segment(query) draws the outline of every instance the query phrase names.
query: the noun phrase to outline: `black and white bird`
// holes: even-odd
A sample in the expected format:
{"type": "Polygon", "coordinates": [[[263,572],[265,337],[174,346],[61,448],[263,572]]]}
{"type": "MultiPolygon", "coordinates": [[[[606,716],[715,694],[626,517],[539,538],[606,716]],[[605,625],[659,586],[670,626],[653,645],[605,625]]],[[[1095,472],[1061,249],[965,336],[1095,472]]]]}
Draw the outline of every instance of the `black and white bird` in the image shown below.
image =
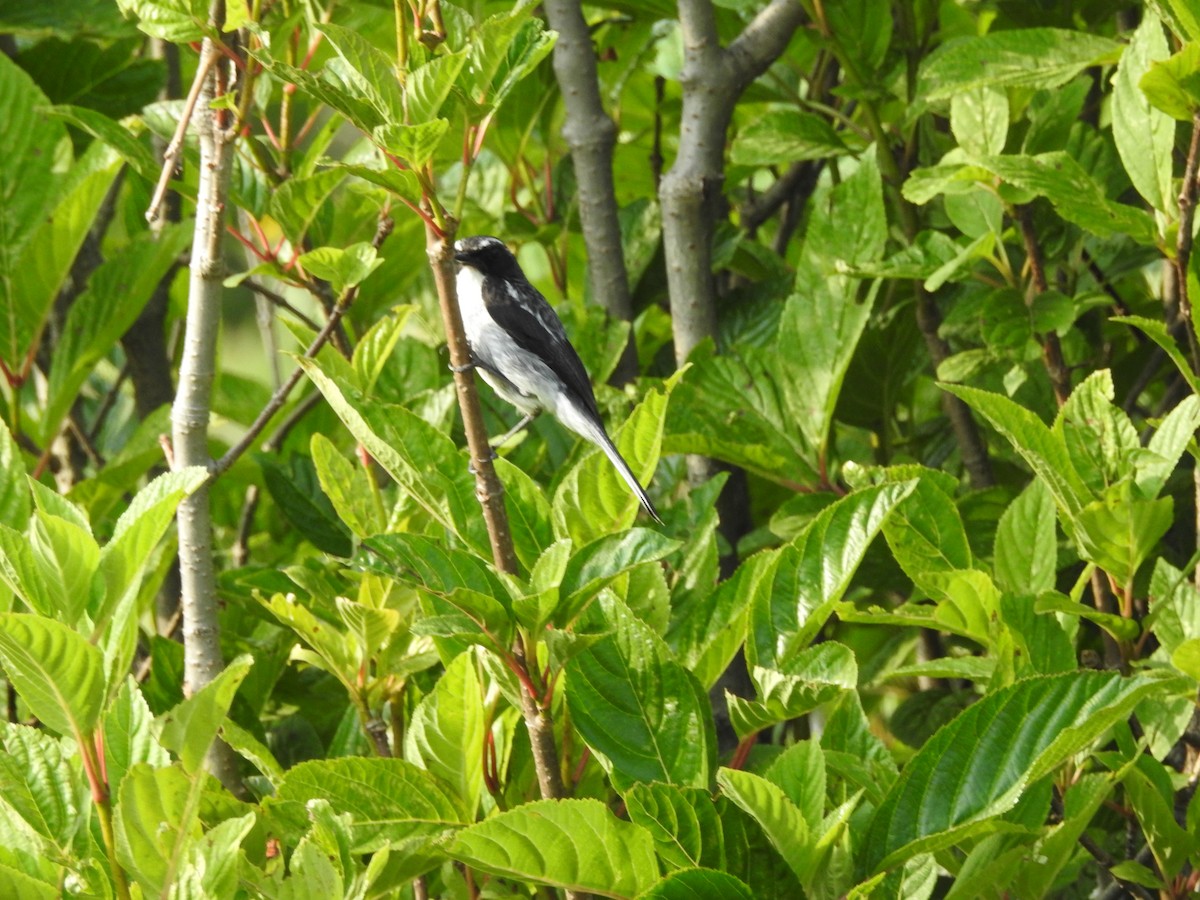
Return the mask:
{"type": "Polygon", "coordinates": [[[647,494],[606,433],[587,372],[552,307],[526,277],[516,259],[503,242],[492,236],[473,236],[455,242],[455,258],[460,265],[457,277],[458,300],[474,367],[502,398],[526,415],[510,434],[521,428],[542,410],[548,410],[568,429],[599,447],[636,495],[647,513],[656,521],[663,524],[647,494]]]}

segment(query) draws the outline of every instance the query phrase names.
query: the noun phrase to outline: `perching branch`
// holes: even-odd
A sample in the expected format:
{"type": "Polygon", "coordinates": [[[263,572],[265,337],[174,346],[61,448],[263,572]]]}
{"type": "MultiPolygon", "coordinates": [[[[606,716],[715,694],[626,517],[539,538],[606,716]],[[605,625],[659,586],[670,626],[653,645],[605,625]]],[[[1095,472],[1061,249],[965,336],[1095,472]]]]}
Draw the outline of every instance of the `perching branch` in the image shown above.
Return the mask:
{"type": "MultiPolygon", "coordinates": [[[[191,94],[197,98],[195,121],[200,151],[195,230],[190,267],[188,304],[178,389],[172,409],[172,469],[211,465],[207,444],[222,290],[223,265],[220,252],[231,157],[222,121],[225,113],[210,108],[211,101],[221,95],[225,85],[224,65],[201,64],[191,94]]],[[[185,656],[184,693],[190,696],[213,680],[224,666],[219,641],[218,609],[208,484],[204,485],[180,503],[177,516],[185,656]]],[[[226,786],[236,785],[236,763],[227,746],[217,741],[208,755],[211,772],[226,786]]],[[[213,33],[218,33],[225,14],[223,0],[215,0],[210,17],[213,33]]],[[[204,40],[201,60],[213,60],[218,54],[209,37],[204,40]]]]}
{"type": "Polygon", "coordinates": [[[440,304],[454,379],[472,466],[476,479],[476,495],[481,505],[491,544],[494,564],[502,572],[517,574],[518,565],[503,499],[504,490],[492,463],[493,452],[488,439],[457,298],[454,253],[454,228],[443,233],[426,223],[426,251],[434,277],[440,304]]]}
{"type": "MultiPolygon", "coordinates": [[[[613,318],[628,322],[632,317],[632,303],[622,245],[612,171],[613,153],[617,132],[616,125],[603,107],[597,74],[594,48],[579,0],[546,0],[544,7],[549,24],[559,35],[553,51],[553,66],[567,112],[562,134],[570,149],[576,177],[581,224],[588,255],[589,282],[593,299],[604,307],[613,318]]],[[[637,364],[636,349],[631,333],[622,357],[613,374],[613,384],[629,382],[635,376],[637,364]]]]}

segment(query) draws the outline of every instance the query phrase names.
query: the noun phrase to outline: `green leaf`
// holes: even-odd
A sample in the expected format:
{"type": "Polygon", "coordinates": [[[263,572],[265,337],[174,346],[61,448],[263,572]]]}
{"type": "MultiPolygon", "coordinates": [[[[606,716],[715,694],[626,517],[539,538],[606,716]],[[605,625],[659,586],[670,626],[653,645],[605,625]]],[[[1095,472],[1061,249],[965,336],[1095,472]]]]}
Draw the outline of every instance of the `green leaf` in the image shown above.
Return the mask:
{"type": "Polygon", "coordinates": [[[242,842],[256,825],[256,816],[252,811],[244,815],[224,820],[211,827],[189,846],[180,866],[175,893],[217,898],[235,896],[240,885],[239,873],[242,857],[239,851],[242,842]]]}
{"type": "Polygon", "coordinates": [[[784,671],[755,666],[751,673],[758,695],[756,700],[748,700],[726,692],[730,721],[739,738],[743,739],[773,725],[799,717],[834,698],[843,691],[856,689],[858,679],[857,665],[852,650],[838,642],[827,642],[803,650],[788,659],[784,671]]]}
{"type": "Polygon", "coordinates": [[[661,560],[680,547],[681,543],[649,528],[634,528],[627,531],[602,537],[581,548],[573,554],[564,569],[559,583],[560,601],[553,617],[553,623],[561,628],[567,627],[591,599],[622,573],[645,562],[661,560]]]}
{"type": "Polygon", "coordinates": [[[325,21],[318,26],[336,52],[347,65],[338,67],[339,73],[344,75],[355,94],[368,100],[383,121],[388,122],[402,122],[405,118],[404,98],[401,93],[393,60],[355,31],[325,21]]]}
{"type": "Polygon", "coordinates": [[[1162,875],[1170,882],[1200,845],[1200,838],[1182,828],[1175,818],[1173,793],[1163,794],[1148,773],[1156,769],[1160,780],[1169,784],[1167,769],[1158,761],[1149,758],[1142,760],[1126,774],[1123,784],[1128,801],[1138,819],[1162,875]]]}
{"type": "Polygon", "coordinates": [[[534,4],[522,2],[510,12],[497,14],[484,21],[472,33],[468,70],[472,75],[467,84],[475,85],[479,93],[471,98],[494,110],[500,107],[520,81],[533,72],[552,50],[558,35],[547,29],[541,19],[533,14],[534,4]]]}
{"type": "Polygon", "coordinates": [[[303,806],[313,800],[326,800],[336,809],[351,815],[349,837],[352,853],[370,853],[417,836],[433,836],[469,820],[453,791],[419,767],[402,759],[348,758],[304,762],[289,769],[274,798],[265,802],[270,812],[281,814],[292,833],[307,831],[307,815],[303,806]]]}
{"type": "Polygon", "coordinates": [[[566,664],[566,696],[573,724],[607,768],[618,791],[637,781],[663,781],[682,786],[708,787],[715,756],[715,736],[710,704],[703,690],[687,670],[677,663],[662,640],[615,598],[606,595],[600,599],[604,627],[613,633],[585,649],[566,664]]]}
{"type": "Polygon", "coordinates": [[[105,582],[105,601],[96,617],[99,624],[112,615],[126,596],[137,591],[152,559],[152,553],[172,522],[179,502],[199,488],[208,478],[208,471],[199,465],[161,474],[139,492],[118,519],[111,539],[100,553],[100,569],[105,582]]]}
{"type": "Polygon", "coordinates": [[[730,159],[735,165],[768,166],[804,160],[822,159],[845,154],[848,148],[825,117],[791,108],[769,110],[750,120],[738,131],[730,150],[730,159]]]}
{"type": "Polygon", "coordinates": [[[1063,815],[1061,823],[1051,829],[1037,846],[1037,852],[1028,855],[1026,862],[1018,871],[1013,891],[1016,896],[1041,897],[1049,892],[1058,875],[1071,860],[1077,842],[1103,802],[1113,790],[1116,780],[1112,775],[1090,773],[1083,775],[1067,789],[1063,798],[1063,815]]]}
{"type": "Polygon", "coordinates": [[[355,536],[361,539],[386,530],[386,522],[376,488],[371,483],[367,469],[346,459],[331,440],[319,431],[312,435],[310,447],[311,456],[322,491],[331,503],[339,518],[348,526],[355,536]]]}
{"type": "Polygon", "coordinates": [[[1176,197],[1172,182],[1175,124],[1171,117],[1155,109],[1138,83],[1149,70],[1152,63],[1166,59],[1169,52],[1161,21],[1148,9],[1122,56],[1113,80],[1112,109],[1112,131],[1117,150],[1133,185],[1152,208],[1169,214],[1176,208],[1176,197]]]}
{"type": "Polygon", "coordinates": [[[479,552],[491,554],[474,491],[474,479],[468,471],[466,456],[458,451],[447,436],[415,414],[401,407],[370,401],[350,385],[328,375],[313,360],[299,359],[299,363],[322,392],[334,411],[371,456],[384,467],[406,493],[438,522],[462,537],[479,552]]]}
{"type": "Polygon", "coordinates": [[[346,171],[340,167],[321,171],[309,176],[288,178],[272,193],[269,207],[271,215],[277,222],[294,247],[302,246],[307,233],[325,203],[345,177],[346,171]]]}
{"type": "Polygon", "coordinates": [[[123,779],[114,812],[114,829],[117,857],[125,871],[131,874],[147,895],[159,895],[165,891],[172,868],[189,842],[199,837],[199,828],[193,816],[187,817],[189,794],[193,787],[179,766],[155,768],[141,762],[131,768],[123,779]],[[191,818],[190,827],[182,834],[185,817],[191,818]]]}
{"type": "Polygon", "coordinates": [[[750,633],[745,647],[749,665],[788,671],[788,660],[808,645],[821,629],[849,584],[871,541],[892,509],[913,490],[912,482],[874,487],[854,492],[823,510],[802,534],[775,555],[775,563],[763,572],[763,579],[756,586],[750,613],[750,633]]]}
{"type": "Polygon", "coordinates": [[[99,650],[74,631],[59,622],[30,614],[0,613],[0,658],[10,681],[35,716],[50,729],[81,742],[90,738],[101,713],[105,695],[103,660],[99,650]]]}
{"type": "Polygon", "coordinates": [[[493,461],[494,468],[504,487],[509,524],[517,557],[525,571],[532,570],[549,546],[554,543],[552,516],[549,502],[541,486],[522,469],[500,457],[493,461]]]}
{"type": "Polygon", "coordinates": [[[265,777],[273,787],[277,787],[284,777],[284,770],[269,749],[251,733],[227,718],[223,723],[219,732],[219,737],[237,753],[252,764],[265,777]]]}
{"type": "Polygon", "coordinates": [[[375,128],[372,133],[372,139],[390,154],[404,161],[410,168],[418,169],[426,165],[433,156],[442,140],[449,130],[449,120],[440,118],[414,125],[388,123],[375,128]]]}
{"type": "MultiPolygon", "coordinates": [[[[958,480],[941,472],[921,466],[904,465],[876,472],[870,469],[866,472],[874,483],[907,483],[916,478],[910,494],[894,508],[883,524],[883,531],[896,561],[915,584],[929,592],[932,576],[973,568],[973,557],[961,516],[953,501],[958,480]]],[[[856,469],[847,467],[847,478],[856,469]]]]}
{"type": "Polygon", "coordinates": [[[1177,669],[1195,680],[1200,682],[1200,637],[1194,637],[1182,641],[1171,654],[1171,664],[1177,669]]]}
{"type": "Polygon", "coordinates": [[[169,765],[170,758],[167,752],[155,738],[151,710],[132,676],[126,676],[103,717],[104,753],[105,767],[110,793],[114,796],[118,795],[121,782],[132,767],[140,763],[161,767],[169,765]]]}
{"type": "Polygon", "coordinates": [[[244,654],[233,661],[214,679],[194,694],[156,720],[156,726],[161,744],[177,755],[186,771],[195,777],[200,772],[206,755],[228,712],[238,688],[254,663],[250,656],[244,654]]]}
{"type": "Polygon", "coordinates": [[[1171,31],[1185,39],[1191,41],[1200,40],[1200,12],[1190,0],[1149,0],[1147,6],[1156,11],[1158,16],[1168,25],[1171,31]]]}
{"type": "Polygon", "coordinates": [[[711,869],[691,868],[673,872],[646,892],[639,895],[639,900],[753,900],[754,896],[749,886],[729,873],[711,869]]]}
{"type": "Polygon", "coordinates": [[[462,550],[453,549],[431,539],[408,533],[394,533],[372,537],[365,545],[371,554],[380,557],[388,563],[387,574],[413,573],[410,578],[424,590],[443,597],[495,635],[502,644],[511,625],[509,609],[512,599],[508,590],[483,558],[462,550]]]}
{"type": "Polygon", "coordinates": [[[1113,404],[1114,388],[1111,372],[1105,368],[1091,374],[1075,389],[1060,410],[1054,425],[1054,431],[1062,437],[1075,469],[1089,488],[1093,498],[1102,496],[1130,475],[1132,457],[1141,453],[1141,444],[1136,430],[1125,412],[1113,404]]]}
{"type": "Polygon", "coordinates": [[[1152,61],[1148,69],[1139,81],[1139,86],[1151,105],[1174,119],[1187,122],[1191,120],[1196,110],[1200,108],[1200,43],[1192,42],[1184,45],[1182,49],[1165,60],[1152,61]]]}
{"type": "Polygon", "coordinates": [[[203,37],[209,11],[206,0],[118,0],[118,5],[126,15],[137,17],[139,29],[152,37],[179,44],[197,41],[203,37]]]}
{"type": "Polygon", "coordinates": [[[1103,237],[1125,235],[1140,243],[1154,245],[1157,235],[1157,228],[1151,215],[1141,209],[1108,199],[1101,184],[1068,152],[1055,151],[1034,156],[1022,155],[989,156],[978,159],[978,164],[1010,184],[1048,199],[1060,216],[1087,231],[1103,237]]]}
{"type": "Polygon", "coordinates": [[[258,595],[259,601],[279,622],[292,630],[296,637],[312,650],[316,657],[307,659],[311,664],[318,665],[337,678],[350,690],[357,690],[356,682],[360,661],[355,649],[353,638],[334,625],[319,619],[305,606],[297,602],[294,595],[275,594],[268,600],[258,595]]]}
{"type": "Polygon", "coordinates": [[[1109,318],[1112,322],[1132,325],[1142,331],[1161,348],[1166,352],[1194,393],[1200,393],[1200,383],[1173,337],[1162,322],[1139,316],[1116,316],[1109,318]]]}
{"type": "Polygon", "coordinates": [[[355,549],[349,532],[335,513],[329,498],[321,491],[314,465],[309,458],[295,453],[284,462],[271,454],[261,453],[255,457],[262,469],[264,483],[283,514],[299,533],[319,549],[336,556],[350,557],[355,549]]]}
{"type": "Polygon", "coordinates": [[[308,274],[329,282],[335,294],[340,297],[350,288],[357,286],[382,264],[375,247],[368,242],[359,242],[345,248],[321,247],[301,255],[298,261],[308,274]]]}
{"type": "Polygon", "coordinates": [[[810,451],[804,446],[785,397],[786,385],[777,370],[777,356],[750,346],[734,347],[729,354],[714,355],[710,345],[694,350],[670,408],[663,452],[693,452],[720,459],[767,479],[791,484],[814,482],[818,479],[815,463],[806,459],[810,451]]]}
{"type": "Polygon", "coordinates": [[[8,429],[7,424],[0,420],[0,522],[6,523],[15,530],[23,532],[28,522],[31,511],[31,499],[26,480],[26,473],[19,447],[8,429]]]}
{"type": "Polygon", "coordinates": [[[869,317],[877,291],[868,290],[864,299],[859,292],[859,280],[841,273],[843,265],[863,265],[882,258],[887,231],[882,192],[882,182],[874,154],[867,153],[854,174],[825,195],[818,197],[808,225],[802,258],[797,268],[794,294],[788,298],[780,323],[774,351],[781,365],[781,387],[786,408],[812,454],[810,462],[825,458],[833,414],[847,369],[869,317]]]}
{"type": "Polygon", "coordinates": [[[96,363],[112,352],[113,347],[134,322],[162,280],[191,241],[191,227],[166,226],[158,235],[143,234],[112,255],[93,272],[88,282],[88,289],[72,303],[56,347],[49,373],[48,398],[42,420],[41,441],[49,441],[61,426],[64,417],[96,363]]]}
{"type": "Polygon", "coordinates": [[[724,794],[754,819],[762,828],[768,839],[803,884],[808,884],[812,877],[816,860],[814,842],[803,815],[779,787],[753,773],[721,767],[717,774],[717,780],[724,794]]]}
{"type": "Polygon", "coordinates": [[[1009,126],[1009,106],[1007,93],[993,86],[979,86],[969,90],[953,92],[950,99],[950,125],[953,133],[963,151],[973,156],[984,156],[1003,152],[1009,126]]]}
{"type": "Polygon", "coordinates": [[[875,812],[861,844],[860,867],[866,873],[882,872],[916,855],[946,847],[985,827],[988,821],[1012,808],[1026,787],[1051,772],[1072,755],[1083,750],[1128,713],[1143,695],[1168,690],[1170,683],[1143,675],[1125,679],[1116,674],[1090,671],[1030,678],[1001,689],[968,708],[929,740],[910,761],[875,812]]]}
{"type": "Polygon", "coordinates": [[[476,670],[475,651],[467,650],[459,655],[448,665],[431,692],[424,697],[413,712],[405,734],[405,755],[456,789],[469,818],[474,818],[483,788],[484,739],[486,730],[483,689],[476,670]]]}
{"type": "Polygon", "coordinates": [[[1110,39],[1082,31],[1045,28],[1000,30],[983,36],[951,39],[925,58],[919,71],[916,92],[918,97],[926,101],[946,100],[959,93],[986,86],[1038,88],[1052,90],[1065,84],[1085,69],[1098,64],[1115,61],[1121,53],[1122,45],[1110,39]]]}
{"type": "Polygon", "coordinates": [[[35,110],[50,104],[23,72],[7,58],[0,62],[0,106],[7,110],[0,136],[8,150],[0,167],[0,196],[8,197],[0,214],[0,320],[7,325],[0,340],[0,359],[4,359],[11,370],[20,371],[35,348],[58,291],[118,169],[118,157],[102,145],[93,144],[64,175],[57,174],[56,148],[65,133],[62,124],[35,110]]]}
{"type": "Polygon", "coordinates": [[[56,855],[69,855],[72,843],[88,818],[80,812],[88,812],[86,783],[77,759],[66,744],[37,729],[22,725],[6,724],[0,727],[0,737],[4,752],[0,756],[0,792],[9,815],[16,814],[56,850],[56,855]]]}
{"type": "Polygon", "coordinates": [[[379,169],[361,165],[341,165],[340,168],[347,173],[384,188],[394,194],[415,204],[422,200],[422,190],[419,177],[411,169],[400,169],[390,165],[385,168],[379,169]]]}
{"type": "Polygon", "coordinates": [[[960,385],[943,385],[943,389],[957,396],[986,418],[998,432],[1011,443],[1039,477],[1045,481],[1059,506],[1070,519],[1092,498],[1090,492],[1076,471],[1069,455],[1063,438],[1049,428],[1032,412],[1004,396],[960,385]]]}
{"type": "Polygon", "coordinates": [[[0,356],[11,367],[19,366],[40,320],[40,312],[32,299],[14,294],[12,279],[20,263],[23,250],[55,198],[54,184],[55,148],[66,135],[64,125],[40,111],[50,103],[30,77],[8,57],[0,61],[0,106],[6,110],[0,125],[0,141],[6,149],[0,164],[0,196],[6,198],[0,210],[0,320],[6,325],[0,356]]]}
{"type": "Polygon", "coordinates": [[[453,89],[468,56],[466,51],[446,53],[434,57],[427,62],[408,71],[403,82],[408,110],[408,121],[420,123],[430,122],[438,117],[443,105],[453,89]]]}
{"type": "Polygon", "coordinates": [[[652,839],[645,829],[619,819],[600,801],[589,799],[548,800],[529,802],[460,831],[448,849],[450,856],[468,865],[497,875],[577,891],[611,897],[634,897],[657,883],[659,870],[652,839]]]}
{"type": "Polygon", "coordinates": [[[1134,458],[1136,493],[1144,497],[1155,497],[1160,493],[1179,462],[1200,425],[1200,399],[1193,395],[1183,398],[1158,426],[1144,451],[1138,452],[1134,458]]]}
{"type": "Polygon", "coordinates": [[[645,828],[653,838],[658,855],[669,867],[684,868],[703,866],[719,869],[727,866],[721,821],[714,800],[707,789],[680,787],[659,782],[637,782],[625,793],[624,798],[630,821],[645,828]]]}
{"type": "Polygon", "coordinates": [[[1006,509],[999,519],[994,546],[994,566],[997,583],[1004,591],[1020,594],[1035,594],[1054,589],[1057,569],[1057,545],[1053,498],[1044,481],[1035,478],[1006,509]]]}
{"type": "Polygon", "coordinates": [[[100,549],[88,531],[73,522],[38,510],[32,519],[29,538],[35,564],[41,572],[41,584],[45,590],[55,617],[73,624],[93,601],[94,580],[99,566],[100,549]]]}
{"type": "Polygon", "coordinates": [[[798,742],[789,747],[775,759],[764,774],[767,780],[781,788],[790,801],[799,809],[812,833],[819,834],[825,823],[826,773],[824,754],[817,740],[811,739],[798,742]]]}
{"type": "Polygon", "coordinates": [[[105,143],[121,155],[136,173],[151,182],[157,179],[160,168],[149,149],[122,124],[97,111],[82,106],[66,105],[56,105],[45,109],[46,113],[67,121],[105,143]]]}
{"type": "Polygon", "coordinates": [[[1124,482],[1105,492],[1103,497],[1085,506],[1075,519],[1074,538],[1084,559],[1094,563],[1123,585],[1129,585],[1137,571],[1173,523],[1173,500],[1170,496],[1147,501],[1135,496],[1131,482],[1124,482]]]}

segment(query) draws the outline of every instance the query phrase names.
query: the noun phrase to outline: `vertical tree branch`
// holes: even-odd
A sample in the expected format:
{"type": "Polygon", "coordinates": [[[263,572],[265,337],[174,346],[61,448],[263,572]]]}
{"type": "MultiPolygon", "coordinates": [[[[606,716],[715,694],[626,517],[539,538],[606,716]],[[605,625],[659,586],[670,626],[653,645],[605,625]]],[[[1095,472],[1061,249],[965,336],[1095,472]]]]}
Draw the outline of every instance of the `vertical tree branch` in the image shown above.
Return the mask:
{"type": "MultiPolygon", "coordinates": [[[[663,214],[663,235],[677,365],[682,365],[697,344],[716,335],[716,288],[712,273],[712,241],[721,201],[725,139],[735,102],[745,88],[783,52],[804,14],[796,0],[772,0],[726,50],[720,47],[711,0],[680,0],[679,13],[684,43],[684,65],[681,77],[683,95],[679,149],[675,161],[662,180],[659,193],[663,214]]],[[[704,480],[710,473],[709,463],[701,458],[689,458],[689,469],[693,480],[704,480]]]]}
{"type": "MultiPolygon", "coordinates": [[[[210,102],[220,95],[225,65],[206,63],[218,52],[209,37],[204,39],[198,76],[203,81],[198,92],[198,107],[194,119],[199,140],[200,163],[194,239],[190,264],[189,295],[178,389],[172,409],[173,469],[211,465],[207,444],[223,273],[220,249],[224,222],[230,153],[219,111],[210,109],[210,102]]],[[[184,693],[190,696],[213,680],[224,666],[219,639],[218,610],[208,483],[179,504],[177,516],[185,654],[184,693]]],[[[228,787],[236,784],[236,765],[228,746],[217,741],[209,755],[210,770],[228,787]]],[[[224,18],[224,0],[214,0],[209,23],[218,31],[224,18]]]]}
{"type": "MultiPolygon", "coordinates": [[[[553,51],[553,64],[566,112],[562,134],[570,149],[575,172],[582,229],[588,256],[589,283],[593,300],[601,304],[613,318],[629,322],[632,317],[632,305],[620,231],[612,168],[613,154],[617,132],[616,125],[604,109],[600,93],[594,48],[579,0],[546,0],[544,7],[549,24],[559,35],[553,51]]],[[[613,384],[622,384],[633,379],[637,368],[636,346],[631,335],[612,377],[613,384]]]]}

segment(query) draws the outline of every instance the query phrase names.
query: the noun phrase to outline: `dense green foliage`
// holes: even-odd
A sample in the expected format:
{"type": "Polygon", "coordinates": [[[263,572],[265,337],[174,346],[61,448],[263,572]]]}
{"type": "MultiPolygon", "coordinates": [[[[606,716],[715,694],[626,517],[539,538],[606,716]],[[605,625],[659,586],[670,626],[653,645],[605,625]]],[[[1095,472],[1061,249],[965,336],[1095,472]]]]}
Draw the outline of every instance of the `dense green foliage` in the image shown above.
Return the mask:
{"type": "MultiPolygon", "coordinates": [[[[687,49],[673,3],[607,3],[588,7],[604,103],[618,124],[616,198],[636,319],[612,322],[586,290],[587,257],[548,26],[531,3],[225,0],[222,31],[203,0],[0,1],[0,664],[10,695],[0,732],[0,896],[360,898],[553,895],[663,898],[1188,896],[1200,879],[1200,747],[1195,435],[1200,423],[1200,350],[1191,300],[1200,288],[1191,250],[1200,138],[1200,18],[1189,1],[811,0],[784,54],[735,101],[715,226],[716,334],[676,370],[657,188],[679,145],[687,49]],[[565,320],[620,449],[650,489],[667,526],[654,529],[604,457],[543,416],[497,458],[519,572],[498,569],[469,468],[426,244],[457,230],[502,235],[565,320]],[[213,119],[230,125],[226,311],[208,440],[217,459],[247,431],[294,365],[305,375],[255,446],[211,479],[201,467],[166,472],[161,441],[189,293],[179,259],[189,245],[197,188],[197,142],[184,141],[179,214],[149,226],[144,217],[206,35],[238,64],[213,119]],[[199,489],[212,507],[225,671],[185,700],[173,597],[174,511],[199,489]],[[553,797],[534,761],[539,726],[551,741],[566,797],[553,797]],[[239,755],[240,783],[220,785],[205,764],[218,738],[239,755]],[[606,385],[633,334],[641,376],[620,388],[606,385]],[[689,453],[729,468],[702,484],[688,478],[689,453]],[[329,344],[305,354],[329,315],[343,316],[329,344]]],[[[727,0],[711,8],[723,42],[734,40],[763,4],[727,0]]],[[[514,412],[485,393],[487,425],[501,433],[514,412]]]]}

